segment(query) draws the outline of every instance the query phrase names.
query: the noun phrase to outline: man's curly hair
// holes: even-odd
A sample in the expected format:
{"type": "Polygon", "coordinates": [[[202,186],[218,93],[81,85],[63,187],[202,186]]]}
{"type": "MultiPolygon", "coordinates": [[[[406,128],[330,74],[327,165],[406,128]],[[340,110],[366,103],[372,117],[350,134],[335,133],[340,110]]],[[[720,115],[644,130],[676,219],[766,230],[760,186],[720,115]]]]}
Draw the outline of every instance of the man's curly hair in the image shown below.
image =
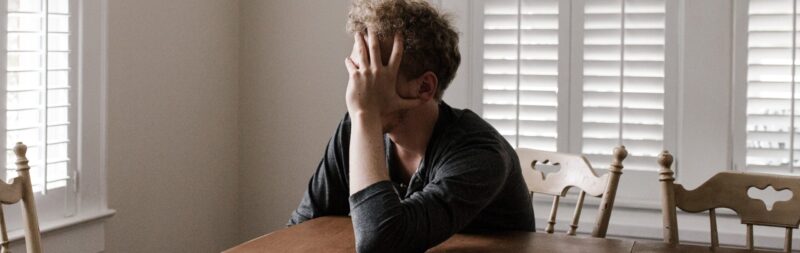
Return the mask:
{"type": "Polygon", "coordinates": [[[400,32],[404,39],[404,53],[400,69],[401,74],[410,79],[419,77],[427,71],[432,71],[438,79],[438,89],[434,98],[440,101],[444,91],[454,78],[460,62],[460,54],[458,48],[458,35],[451,24],[450,16],[439,11],[425,0],[354,0],[352,7],[348,15],[347,30],[351,33],[361,32],[366,35],[368,29],[377,35],[381,40],[393,38],[395,33],[400,32]]]}

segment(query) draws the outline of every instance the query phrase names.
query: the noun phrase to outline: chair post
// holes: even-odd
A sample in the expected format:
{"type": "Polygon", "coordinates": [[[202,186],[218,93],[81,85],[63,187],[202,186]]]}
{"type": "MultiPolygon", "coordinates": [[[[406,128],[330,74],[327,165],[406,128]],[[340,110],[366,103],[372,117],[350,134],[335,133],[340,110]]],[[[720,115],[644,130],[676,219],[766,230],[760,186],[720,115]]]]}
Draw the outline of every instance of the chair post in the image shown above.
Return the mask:
{"type": "Polygon", "coordinates": [[[599,208],[599,213],[592,235],[594,237],[605,238],[610,218],[614,203],[615,197],[623,167],[622,161],[627,157],[628,153],[624,146],[619,146],[614,149],[613,156],[613,160],[610,167],[609,172],[608,184],[602,198],[599,208]]]}
{"type": "Polygon", "coordinates": [[[582,207],[585,199],[586,193],[585,191],[580,191],[580,193],[576,205],[573,216],[572,222],[569,229],[567,234],[570,235],[575,235],[577,230],[580,217],[582,211],[582,207]]]}
{"type": "Polygon", "coordinates": [[[676,245],[679,241],[676,212],[676,206],[674,190],[674,172],[670,169],[673,162],[673,156],[666,150],[659,155],[658,162],[661,168],[659,171],[659,181],[661,182],[662,196],[663,233],[664,241],[672,245],[676,245]]]}
{"type": "Polygon", "coordinates": [[[29,253],[38,253],[42,252],[40,234],[36,209],[34,199],[34,195],[32,191],[32,185],[29,170],[28,159],[26,158],[27,146],[18,141],[14,148],[17,159],[16,163],[17,171],[23,182],[23,188],[22,197],[25,226],[26,247],[29,253]]]}

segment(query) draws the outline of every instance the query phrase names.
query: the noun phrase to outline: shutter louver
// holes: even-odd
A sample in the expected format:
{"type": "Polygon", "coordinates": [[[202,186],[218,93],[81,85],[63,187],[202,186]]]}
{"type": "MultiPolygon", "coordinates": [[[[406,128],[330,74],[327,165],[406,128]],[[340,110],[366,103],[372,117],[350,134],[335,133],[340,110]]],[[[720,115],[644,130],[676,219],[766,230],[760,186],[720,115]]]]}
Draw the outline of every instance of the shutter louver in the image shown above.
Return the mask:
{"type": "Polygon", "coordinates": [[[747,120],[746,129],[746,169],[763,172],[778,173],[794,173],[794,167],[799,166],[798,160],[797,127],[795,104],[797,97],[795,84],[797,63],[796,49],[796,0],[750,0],[748,14],[747,104],[746,115],[747,120]]]}
{"type": "Polygon", "coordinates": [[[594,164],[607,164],[614,146],[621,144],[625,145],[630,154],[626,160],[626,169],[657,170],[654,160],[662,149],[664,132],[665,14],[666,10],[664,0],[585,0],[584,14],[583,69],[583,138],[582,151],[594,164]]]}
{"type": "Polygon", "coordinates": [[[494,0],[484,2],[483,75],[483,117],[489,122],[514,146],[556,151],[557,125],[559,26],[559,0],[520,0],[506,1],[494,0]]]}
{"type": "Polygon", "coordinates": [[[72,97],[70,90],[72,79],[71,66],[73,61],[71,55],[71,21],[69,0],[9,0],[7,8],[6,81],[6,151],[6,178],[16,177],[15,164],[16,159],[12,150],[15,143],[21,141],[28,145],[27,157],[30,161],[32,180],[34,191],[44,193],[48,190],[66,186],[69,175],[70,104],[72,97]]]}

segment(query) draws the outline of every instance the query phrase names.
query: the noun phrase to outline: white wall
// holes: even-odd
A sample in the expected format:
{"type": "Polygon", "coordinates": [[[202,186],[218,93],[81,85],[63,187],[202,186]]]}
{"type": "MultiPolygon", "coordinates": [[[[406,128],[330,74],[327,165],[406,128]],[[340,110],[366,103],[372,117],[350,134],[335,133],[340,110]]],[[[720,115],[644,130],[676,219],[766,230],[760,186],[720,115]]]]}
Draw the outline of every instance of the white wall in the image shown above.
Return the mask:
{"type": "Polygon", "coordinates": [[[722,170],[730,167],[729,146],[730,117],[732,80],[732,15],[733,1],[724,0],[702,1],[681,0],[684,17],[679,17],[680,26],[683,31],[679,43],[681,63],[678,100],[679,108],[678,126],[679,136],[676,158],[679,168],[678,179],[683,184],[693,188],[715,174],[709,168],[722,170]],[[704,168],[701,173],[692,173],[693,177],[681,177],[681,169],[687,170],[692,168],[704,168]]]}
{"type": "Polygon", "coordinates": [[[311,175],[319,162],[326,144],[336,125],[346,111],[344,97],[347,78],[343,63],[351,47],[352,39],[345,33],[345,21],[349,0],[321,1],[307,0],[261,1],[257,0],[241,0],[240,101],[239,107],[241,164],[240,177],[240,199],[241,211],[240,222],[242,241],[285,226],[292,210],[296,207],[311,175]]]}
{"type": "Polygon", "coordinates": [[[237,243],[239,205],[238,194],[238,75],[239,4],[237,0],[134,0],[108,0],[108,206],[118,211],[106,224],[106,252],[218,252],[237,243]]]}

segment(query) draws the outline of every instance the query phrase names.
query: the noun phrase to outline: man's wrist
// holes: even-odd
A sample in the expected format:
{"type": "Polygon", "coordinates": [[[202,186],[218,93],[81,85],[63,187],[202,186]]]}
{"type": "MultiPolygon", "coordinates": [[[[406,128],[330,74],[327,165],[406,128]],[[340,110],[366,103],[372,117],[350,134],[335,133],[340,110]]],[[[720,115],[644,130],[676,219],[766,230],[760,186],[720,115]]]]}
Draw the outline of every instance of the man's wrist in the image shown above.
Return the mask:
{"type": "Polygon", "coordinates": [[[356,112],[351,112],[350,115],[351,121],[356,122],[362,123],[365,122],[371,122],[380,123],[381,119],[380,114],[375,112],[367,111],[358,111],[356,112]]]}

